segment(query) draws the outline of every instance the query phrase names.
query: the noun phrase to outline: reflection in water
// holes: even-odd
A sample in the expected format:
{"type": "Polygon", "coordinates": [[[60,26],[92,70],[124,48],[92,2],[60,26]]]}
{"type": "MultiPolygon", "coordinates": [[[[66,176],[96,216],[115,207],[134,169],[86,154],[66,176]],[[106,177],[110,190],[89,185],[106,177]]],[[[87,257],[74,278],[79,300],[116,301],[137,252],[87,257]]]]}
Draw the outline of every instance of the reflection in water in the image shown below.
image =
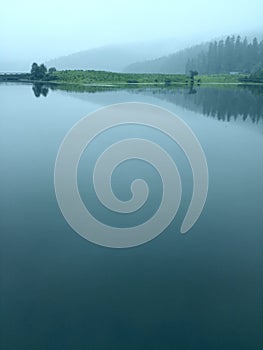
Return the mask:
{"type": "Polygon", "coordinates": [[[80,85],[54,84],[46,85],[39,83],[33,85],[33,90],[36,97],[39,97],[40,95],[47,96],[49,87],[52,90],[61,90],[69,92],[87,93],[85,94],[125,90],[131,93],[143,95],[154,95],[155,97],[183,107],[190,110],[224,121],[236,120],[242,118],[242,120],[251,119],[254,124],[263,119],[263,86],[240,86],[212,85],[204,87],[198,86],[193,86],[187,87],[168,85],[170,86],[139,87],[135,85],[131,86],[115,86],[111,85],[99,86],[86,86],[80,85]]]}
{"type": "Polygon", "coordinates": [[[0,328],[0,348],[4,350],[100,350],[169,349],[192,350],[262,350],[263,232],[262,134],[260,124],[215,122],[199,114],[178,108],[179,104],[208,113],[245,113],[241,107],[248,108],[251,116],[262,112],[262,91],[248,88],[196,87],[196,94],[189,94],[189,87],[137,88],[121,91],[114,87],[108,88],[82,87],[74,93],[49,90],[48,98],[35,98],[28,84],[1,84],[1,110],[0,253],[1,257],[0,274],[1,297],[0,328]],[[143,138],[156,143],[170,155],[178,167],[183,187],[182,204],[175,219],[162,235],[145,245],[131,249],[107,249],[85,241],[69,227],[58,207],[54,190],[54,165],[58,149],[66,133],[86,114],[102,106],[125,100],[147,102],[152,101],[164,108],[181,111],[184,119],[193,130],[200,141],[207,157],[210,175],[208,200],[201,217],[188,235],[179,235],[179,228],[191,200],[193,185],[191,166],[179,146],[163,133],[155,129],[133,125],[126,125],[105,130],[89,144],[80,160],[77,175],[77,188],[85,206],[105,224],[122,227],[138,225],[155,213],[162,200],[162,181],[157,171],[147,163],[136,159],[125,162],[114,170],[111,188],[118,199],[126,201],[132,197],[131,185],[135,178],[146,180],[150,194],[144,206],[133,214],[116,214],[100,203],[93,188],[93,171],[97,160],[110,145],[127,138],[143,138]],[[224,91],[228,94],[233,106],[223,102],[224,91]],[[166,99],[177,105],[167,104],[166,99]]]}
{"type": "Polygon", "coordinates": [[[32,89],[34,93],[35,97],[37,97],[37,98],[41,96],[41,95],[45,97],[48,95],[49,90],[47,86],[46,86],[42,83],[34,83],[32,87],[32,89]]]}
{"type": "Polygon", "coordinates": [[[197,92],[197,91],[191,83],[188,93],[188,94],[192,95],[190,94],[196,94],[197,92]]]}
{"type": "Polygon", "coordinates": [[[263,120],[263,86],[237,86],[233,87],[219,86],[212,86],[208,87],[197,87],[188,89],[184,88],[160,89],[146,89],[140,93],[149,94],[153,93],[156,97],[181,106],[187,109],[221,120],[226,121],[235,120],[241,117],[244,122],[247,118],[251,119],[253,123],[257,123],[261,120],[263,120]]]}

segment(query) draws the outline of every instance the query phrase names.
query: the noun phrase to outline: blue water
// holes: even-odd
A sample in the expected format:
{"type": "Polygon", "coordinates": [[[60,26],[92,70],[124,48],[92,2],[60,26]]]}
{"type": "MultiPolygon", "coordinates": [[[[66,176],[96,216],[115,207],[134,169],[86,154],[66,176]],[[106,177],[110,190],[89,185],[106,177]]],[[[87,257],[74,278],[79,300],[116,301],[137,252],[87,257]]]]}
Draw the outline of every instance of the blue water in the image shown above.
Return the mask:
{"type": "Polygon", "coordinates": [[[1,84],[0,125],[1,196],[0,201],[1,254],[0,281],[1,310],[0,315],[0,347],[4,350],[73,350],[102,349],[197,350],[201,349],[226,350],[255,350],[263,348],[263,159],[263,90],[214,87],[196,89],[194,94],[183,88],[113,90],[82,92],[50,89],[47,95],[36,98],[30,85],[1,84]],[[161,197],[161,182],[158,174],[152,167],[141,161],[128,162],[117,169],[112,180],[113,189],[120,199],[126,200],[130,197],[129,185],[134,178],[143,177],[149,183],[150,195],[142,212],[135,213],[130,217],[112,213],[101,207],[91,186],[92,165],[108,143],[130,136],[144,136],[162,145],[176,162],[182,176],[183,188],[182,204],[176,218],[161,235],[144,245],[127,249],[111,249],[95,245],[85,240],[72,230],[63,217],[57,204],[53,185],[54,165],[59,146],[66,133],[75,123],[90,112],[108,104],[126,101],[138,101],[152,103],[170,110],[182,118],[193,130],[201,143],[207,158],[210,180],[207,202],[198,221],[186,235],[180,235],[179,230],[191,197],[192,185],[191,170],[179,147],[162,134],[144,127],[124,127],[111,130],[95,140],[86,150],[80,162],[79,187],[83,200],[96,217],[105,223],[121,227],[137,224],[151,216],[158,207],[161,197]]]}

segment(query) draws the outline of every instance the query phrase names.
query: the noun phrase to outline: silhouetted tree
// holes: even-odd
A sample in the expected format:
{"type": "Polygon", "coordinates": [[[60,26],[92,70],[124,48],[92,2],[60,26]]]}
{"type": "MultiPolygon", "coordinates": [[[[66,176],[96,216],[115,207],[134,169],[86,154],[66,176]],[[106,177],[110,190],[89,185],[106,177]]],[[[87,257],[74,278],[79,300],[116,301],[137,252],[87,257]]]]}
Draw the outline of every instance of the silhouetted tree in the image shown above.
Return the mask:
{"type": "Polygon", "coordinates": [[[39,80],[43,79],[46,76],[47,70],[46,66],[43,64],[40,65],[40,66],[36,63],[34,62],[31,67],[31,79],[34,80],[39,80]]]}
{"type": "Polygon", "coordinates": [[[198,75],[198,72],[194,70],[190,70],[190,78],[193,79],[194,79],[194,77],[198,75]]]}
{"type": "Polygon", "coordinates": [[[37,77],[38,71],[39,68],[37,63],[35,62],[34,62],[31,67],[31,73],[30,71],[31,75],[31,78],[37,77]]]}
{"type": "Polygon", "coordinates": [[[48,73],[52,74],[52,73],[56,72],[56,68],[55,67],[51,67],[48,69],[48,73]]]}
{"type": "Polygon", "coordinates": [[[198,72],[194,70],[190,70],[190,85],[193,86],[194,84],[194,77],[198,75],[198,72]]]}

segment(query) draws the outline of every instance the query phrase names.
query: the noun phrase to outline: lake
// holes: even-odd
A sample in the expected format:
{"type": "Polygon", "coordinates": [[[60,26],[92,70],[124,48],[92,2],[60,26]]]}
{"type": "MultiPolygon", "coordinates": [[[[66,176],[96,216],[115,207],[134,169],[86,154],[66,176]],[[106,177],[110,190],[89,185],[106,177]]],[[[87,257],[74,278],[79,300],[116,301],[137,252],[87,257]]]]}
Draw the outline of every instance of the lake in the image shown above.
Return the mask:
{"type": "Polygon", "coordinates": [[[213,86],[189,88],[172,86],[131,88],[54,86],[0,83],[1,106],[1,198],[0,202],[1,254],[1,280],[0,346],[4,350],[73,350],[102,349],[197,350],[202,349],[225,350],[262,350],[263,344],[263,143],[263,88],[259,86],[213,86]],[[108,225],[121,227],[133,226],[146,220],[157,210],[161,197],[161,182],[158,173],[148,164],[139,160],[131,160],[116,169],[111,182],[116,196],[123,200],[130,199],[130,184],[133,179],[143,177],[149,185],[149,197],[144,207],[130,216],[111,212],[100,204],[92,186],[92,169],[98,156],[113,142],[130,137],[144,137],[161,145],[175,161],[181,174],[183,191],[181,206],[175,218],[162,234],[145,244],[129,249],[112,249],[93,244],[74,232],[64,218],[57,203],[54,188],[54,166],[59,146],[67,132],[83,117],[103,106],[122,102],[145,102],[168,109],[186,122],[198,138],[206,155],[209,172],[209,190],[204,210],[196,223],[187,234],[181,235],[179,230],[190,200],[193,187],[191,169],[181,149],[163,134],[142,126],[120,126],[101,134],[86,149],[79,166],[78,183],[83,200],[94,216],[108,225]]]}

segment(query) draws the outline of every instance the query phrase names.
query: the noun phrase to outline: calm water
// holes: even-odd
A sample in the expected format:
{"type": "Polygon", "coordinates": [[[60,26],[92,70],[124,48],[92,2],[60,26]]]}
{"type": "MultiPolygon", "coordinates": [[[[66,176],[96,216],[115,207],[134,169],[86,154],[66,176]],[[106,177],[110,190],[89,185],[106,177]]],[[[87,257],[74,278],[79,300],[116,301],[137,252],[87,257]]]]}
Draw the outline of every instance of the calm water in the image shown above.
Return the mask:
{"type": "Polygon", "coordinates": [[[71,86],[55,90],[39,86],[0,84],[1,140],[1,197],[0,201],[1,253],[1,280],[0,347],[4,350],[71,350],[104,349],[197,350],[202,349],[263,350],[263,167],[263,88],[232,88],[214,87],[191,90],[180,88],[148,88],[123,90],[87,88],[76,91],[71,86]],[[146,128],[133,126],[112,129],[94,140],[82,158],[79,171],[79,187],[84,201],[94,215],[107,224],[119,226],[132,226],[151,217],[159,204],[161,187],[159,175],[145,162],[132,161],[119,167],[113,177],[113,188],[119,199],[130,199],[129,184],[135,178],[142,177],[148,181],[150,192],[149,199],[142,211],[129,217],[112,213],[101,207],[91,187],[92,165],[103,150],[114,141],[130,136],[145,137],[159,143],[176,161],[183,180],[183,198],[181,207],[175,219],[163,233],[147,244],[131,249],[109,249],[95,245],[83,239],[68,226],[57,205],[53,184],[54,164],[59,145],[67,131],[82,117],[104,105],[128,101],[149,102],[169,109],[185,120],[198,137],[206,154],[210,176],[210,184],[207,203],[201,216],[193,228],[185,236],[178,233],[189,202],[192,189],[191,169],[177,145],[163,135],[146,128]]]}

